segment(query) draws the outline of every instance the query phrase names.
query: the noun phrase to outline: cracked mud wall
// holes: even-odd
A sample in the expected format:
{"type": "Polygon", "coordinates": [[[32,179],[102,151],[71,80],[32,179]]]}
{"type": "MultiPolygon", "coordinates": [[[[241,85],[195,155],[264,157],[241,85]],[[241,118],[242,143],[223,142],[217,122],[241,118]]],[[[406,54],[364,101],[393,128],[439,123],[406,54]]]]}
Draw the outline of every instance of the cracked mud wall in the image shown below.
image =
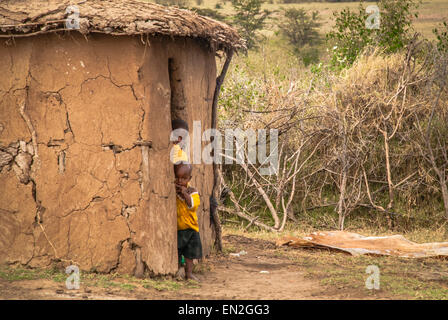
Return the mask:
{"type": "MultiPolygon", "coordinates": [[[[193,120],[200,120],[204,131],[211,126],[211,106],[216,75],[214,54],[195,40],[158,38],[118,37],[103,35],[89,36],[88,41],[82,36],[75,33],[67,36],[43,35],[0,45],[0,263],[18,263],[34,267],[47,266],[56,261],[77,265],[83,270],[137,274],[168,274],[177,271],[176,217],[173,165],[169,161],[171,112],[170,107],[171,97],[168,61],[173,58],[180,67],[177,73],[182,78],[188,121],[192,128],[193,120]]],[[[211,165],[195,165],[192,184],[199,189],[202,202],[198,213],[204,254],[209,254],[212,242],[212,229],[210,224],[208,199],[211,192],[213,175],[211,165]]]]}

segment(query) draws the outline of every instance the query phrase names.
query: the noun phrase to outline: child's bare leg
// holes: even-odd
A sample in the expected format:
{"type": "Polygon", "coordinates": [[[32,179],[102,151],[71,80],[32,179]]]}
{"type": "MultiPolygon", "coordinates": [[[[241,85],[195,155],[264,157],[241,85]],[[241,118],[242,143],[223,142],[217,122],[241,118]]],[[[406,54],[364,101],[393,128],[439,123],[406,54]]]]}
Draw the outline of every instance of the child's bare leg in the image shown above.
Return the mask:
{"type": "Polygon", "coordinates": [[[186,279],[190,279],[192,280],[199,281],[199,279],[193,275],[192,270],[193,272],[193,259],[185,258],[186,268],[186,279]]]}
{"type": "Polygon", "coordinates": [[[179,278],[185,278],[185,269],[183,264],[182,263],[182,257],[183,256],[179,255],[178,260],[178,270],[176,274],[176,277],[179,278]]]}

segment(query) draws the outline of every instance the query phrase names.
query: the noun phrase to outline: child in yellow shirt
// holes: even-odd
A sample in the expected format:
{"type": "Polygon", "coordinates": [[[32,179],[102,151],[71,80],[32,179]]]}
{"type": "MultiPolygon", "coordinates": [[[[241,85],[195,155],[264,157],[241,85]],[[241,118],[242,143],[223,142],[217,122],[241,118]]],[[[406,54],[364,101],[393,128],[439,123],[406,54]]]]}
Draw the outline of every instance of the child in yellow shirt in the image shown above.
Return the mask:
{"type": "Polygon", "coordinates": [[[186,269],[185,269],[186,279],[199,280],[192,274],[193,266],[193,259],[198,259],[202,258],[202,247],[199,232],[198,218],[196,212],[200,204],[200,199],[198,191],[189,185],[189,183],[192,177],[192,165],[186,162],[181,162],[181,163],[174,165],[176,189],[177,199],[176,198],[177,212],[178,246],[178,250],[179,266],[181,260],[182,254],[185,258],[186,269]]]}

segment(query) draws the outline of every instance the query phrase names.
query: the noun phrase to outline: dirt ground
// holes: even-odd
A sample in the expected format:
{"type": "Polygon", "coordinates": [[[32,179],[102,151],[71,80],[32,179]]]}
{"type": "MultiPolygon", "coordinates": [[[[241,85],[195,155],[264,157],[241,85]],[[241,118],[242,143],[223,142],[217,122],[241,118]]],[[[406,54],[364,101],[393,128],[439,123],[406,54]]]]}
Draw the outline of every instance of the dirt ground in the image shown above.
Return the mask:
{"type": "Polygon", "coordinates": [[[81,284],[79,290],[68,290],[65,286],[65,282],[46,279],[24,280],[10,280],[0,279],[0,299],[99,299],[103,300],[118,299],[263,299],[379,299],[389,298],[384,296],[362,296],[358,291],[340,290],[344,288],[329,288],[320,284],[319,280],[308,276],[304,266],[285,255],[278,252],[291,249],[276,248],[273,242],[257,239],[253,239],[238,235],[226,235],[223,240],[226,249],[223,254],[214,254],[199,265],[197,274],[201,282],[175,289],[165,290],[134,284],[130,291],[125,285],[130,282],[129,278],[114,278],[114,283],[124,284],[107,287],[87,284],[83,281],[81,272],[81,284]],[[239,257],[231,254],[242,250],[248,253],[239,257]]]}

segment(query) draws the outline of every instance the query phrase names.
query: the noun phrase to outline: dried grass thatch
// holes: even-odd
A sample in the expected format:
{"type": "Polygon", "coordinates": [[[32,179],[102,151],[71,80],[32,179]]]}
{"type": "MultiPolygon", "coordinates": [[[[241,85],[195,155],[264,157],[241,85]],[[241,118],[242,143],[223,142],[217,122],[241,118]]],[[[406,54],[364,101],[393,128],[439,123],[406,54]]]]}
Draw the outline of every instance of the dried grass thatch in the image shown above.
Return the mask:
{"type": "Polygon", "coordinates": [[[235,29],[221,22],[202,16],[190,11],[173,7],[168,7],[137,0],[93,0],[75,1],[63,0],[55,2],[44,2],[36,0],[9,0],[0,2],[0,37],[22,37],[45,33],[55,32],[67,30],[66,23],[68,16],[73,13],[66,10],[70,6],[77,6],[79,10],[79,30],[82,34],[95,33],[102,33],[116,35],[161,35],[173,37],[188,37],[204,39],[216,50],[242,49],[245,45],[235,29]]]}

